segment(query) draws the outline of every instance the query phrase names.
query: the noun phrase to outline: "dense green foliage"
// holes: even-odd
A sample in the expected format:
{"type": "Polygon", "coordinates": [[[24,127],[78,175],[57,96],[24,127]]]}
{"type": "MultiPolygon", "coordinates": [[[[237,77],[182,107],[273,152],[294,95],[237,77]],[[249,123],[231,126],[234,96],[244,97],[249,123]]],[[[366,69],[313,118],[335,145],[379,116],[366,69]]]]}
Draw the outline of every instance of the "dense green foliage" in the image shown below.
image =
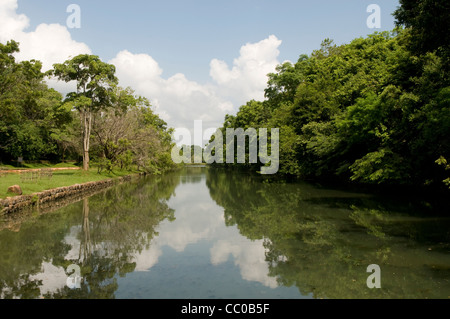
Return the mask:
{"type": "Polygon", "coordinates": [[[434,51],[440,56],[444,58],[445,62],[446,71],[449,71],[450,63],[450,36],[448,30],[450,30],[450,21],[449,17],[450,7],[450,2],[445,0],[400,0],[400,7],[395,11],[394,15],[397,20],[397,25],[403,25],[409,28],[411,36],[408,46],[413,51],[418,51],[422,54],[434,51]]]}
{"type": "Polygon", "coordinates": [[[83,159],[84,167],[89,168],[89,157],[98,166],[100,171],[104,169],[111,171],[115,166],[125,169],[136,168],[153,173],[160,173],[174,167],[169,157],[172,146],[171,137],[172,130],[152,110],[148,100],[135,94],[130,88],[124,89],[117,86],[118,80],[115,76],[115,66],[102,62],[97,56],[80,55],[61,64],[55,64],[54,69],[46,74],[41,71],[42,64],[38,61],[15,62],[14,54],[19,50],[19,44],[13,40],[5,44],[0,44],[0,164],[14,164],[21,157],[25,162],[42,160],[59,161],[72,160],[79,161],[83,159]],[[66,82],[73,81],[77,82],[77,90],[64,97],[58,92],[48,88],[45,82],[46,76],[52,76],[66,82]]]}
{"type": "Polygon", "coordinates": [[[14,58],[13,54],[19,51],[19,44],[13,40],[4,45],[0,43],[0,160],[5,161],[21,157],[31,160],[53,158],[58,152],[51,136],[70,121],[70,109],[65,105],[61,103],[62,99],[61,94],[52,89],[49,89],[43,81],[44,75],[41,71],[41,63],[37,61],[28,61],[17,63],[14,58]]]}
{"type": "MultiPolygon", "coordinates": [[[[265,102],[251,101],[244,105],[235,116],[227,115],[222,128],[280,128],[280,173],[306,178],[353,181],[375,184],[443,185],[442,181],[448,182],[446,159],[450,158],[450,82],[447,71],[449,52],[448,37],[431,36],[435,30],[448,31],[448,9],[441,12],[438,19],[429,21],[429,8],[448,8],[448,1],[419,1],[424,7],[418,11],[409,3],[414,1],[401,1],[405,5],[396,12],[398,23],[407,27],[388,32],[375,33],[364,38],[358,38],[348,44],[337,46],[329,39],[324,40],[321,47],[310,55],[302,55],[296,63],[285,63],[277,67],[276,72],[269,75],[265,102]],[[417,51],[417,43],[423,43],[421,49],[417,51]]],[[[255,170],[259,170],[259,165],[249,165],[255,170]]]]}

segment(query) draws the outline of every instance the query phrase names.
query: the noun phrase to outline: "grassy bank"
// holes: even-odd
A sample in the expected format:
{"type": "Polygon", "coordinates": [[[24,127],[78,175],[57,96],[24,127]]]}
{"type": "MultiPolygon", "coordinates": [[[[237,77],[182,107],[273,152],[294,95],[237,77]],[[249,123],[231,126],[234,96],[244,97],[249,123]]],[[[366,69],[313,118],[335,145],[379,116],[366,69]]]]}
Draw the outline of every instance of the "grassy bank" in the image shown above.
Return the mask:
{"type": "MultiPolygon", "coordinates": [[[[92,168],[86,172],[82,170],[69,170],[53,171],[52,176],[50,177],[42,177],[32,180],[25,178],[24,177],[28,174],[30,178],[30,173],[16,174],[12,173],[7,174],[0,177],[0,198],[12,197],[13,195],[7,193],[8,187],[15,185],[19,185],[22,189],[24,195],[28,195],[50,189],[95,181],[119,177],[137,173],[137,171],[119,170],[115,170],[109,173],[105,171],[100,174],[97,173],[97,168],[92,168]]],[[[56,168],[61,166],[51,166],[56,168]]],[[[68,168],[72,166],[64,166],[68,168]]],[[[46,168],[51,168],[48,165],[46,168]]]]}

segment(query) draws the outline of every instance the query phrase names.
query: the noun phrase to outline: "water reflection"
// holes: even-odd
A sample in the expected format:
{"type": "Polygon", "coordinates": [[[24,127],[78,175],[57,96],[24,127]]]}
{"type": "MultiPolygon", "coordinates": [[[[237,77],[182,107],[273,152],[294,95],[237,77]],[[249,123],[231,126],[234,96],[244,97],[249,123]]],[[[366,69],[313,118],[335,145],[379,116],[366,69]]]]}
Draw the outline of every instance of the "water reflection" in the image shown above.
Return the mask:
{"type": "Polygon", "coordinates": [[[16,232],[6,230],[0,231],[0,290],[2,298],[113,298],[118,287],[117,276],[123,276],[135,270],[135,255],[149,247],[152,238],[157,235],[154,228],[164,219],[174,220],[174,212],[167,204],[167,200],[172,194],[179,180],[168,176],[163,179],[150,181],[146,180],[120,185],[103,193],[69,206],[56,212],[32,218],[20,225],[20,230],[16,232]],[[67,276],[64,271],[71,264],[81,265],[82,289],[69,289],[66,285],[67,276]]]}
{"type": "Polygon", "coordinates": [[[0,298],[382,298],[448,298],[450,294],[450,221],[418,206],[345,191],[318,188],[305,183],[271,183],[245,174],[193,167],[180,172],[126,183],[53,212],[36,212],[0,222],[0,298]],[[368,289],[366,267],[371,264],[379,264],[382,270],[382,289],[368,289]],[[82,280],[81,289],[70,289],[66,284],[67,275],[65,271],[70,264],[80,265],[82,280]]]}
{"type": "MultiPolygon", "coordinates": [[[[277,287],[276,279],[269,276],[268,266],[264,259],[266,250],[263,245],[263,241],[252,241],[241,235],[236,227],[226,227],[224,219],[223,208],[211,201],[208,189],[206,185],[206,169],[198,169],[190,168],[187,172],[179,177],[183,183],[177,187],[176,194],[168,202],[169,206],[175,208],[176,214],[176,220],[172,222],[164,221],[157,228],[159,236],[152,241],[151,247],[138,256],[136,270],[148,271],[159,262],[165,248],[169,248],[178,253],[186,252],[189,246],[198,246],[206,248],[195,252],[194,258],[204,264],[212,266],[204,271],[210,271],[216,266],[227,263],[231,257],[234,265],[238,268],[243,280],[256,282],[268,287],[277,287]],[[197,185],[192,187],[193,182],[197,185]]],[[[223,281],[222,286],[227,283],[223,281]]]]}
{"type": "Polygon", "coordinates": [[[410,202],[385,205],[380,199],[361,194],[317,188],[307,184],[292,184],[268,183],[243,174],[230,174],[218,171],[209,171],[207,182],[213,199],[224,208],[227,225],[237,225],[241,233],[249,238],[264,240],[268,251],[266,255],[272,277],[285,286],[296,286],[302,294],[312,293],[315,298],[448,298],[450,294],[450,222],[448,218],[435,216],[433,211],[424,211],[422,207],[412,207],[410,202]],[[366,269],[369,264],[379,264],[382,270],[382,289],[368,289],[366,283],[367,276],[366,269]]]}

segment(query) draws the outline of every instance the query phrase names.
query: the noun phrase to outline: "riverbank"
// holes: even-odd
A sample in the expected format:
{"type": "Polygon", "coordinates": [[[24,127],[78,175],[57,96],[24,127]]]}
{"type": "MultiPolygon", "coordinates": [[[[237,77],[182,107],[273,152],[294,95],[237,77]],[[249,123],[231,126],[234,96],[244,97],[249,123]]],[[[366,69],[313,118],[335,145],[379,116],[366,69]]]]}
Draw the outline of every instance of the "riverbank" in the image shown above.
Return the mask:
{"type": "Polygon", "coordinates": [[[22,170],[18,173],[8,172],[4,170],[0,171],[0,199],[4,199],[8,197],[12,197],[16,195],[29,195],[51,189],[79,184],[83,184],[89,182],[97,181],[120,177],[128,175],[138,174],[140,172],[136,170],[121,170],[105,171],[98,173],[98,168],[92,168],[87,171],[75,168],[62,168],[46,167],[48,168],[22,170]],[[20,186],[22,193],[12,194],[7,192],[10,187],[15,185],[20,186]]]}
{"type": "Polygon", "coordinates": [[[30,194],[4,198],[5,199],[0,199],[0,216],[2,216],[18,212],[28,208],[39,208],[55,205],[59,202],[72,198],[91,194],[105,189],[122,182],[130,181],[134,176],[138,177],[139,176],[145,175],[145,173],[138,173],[114,178],[96,180],[98,181],[91,181],[84,183],[54,188],[30,194]]]}

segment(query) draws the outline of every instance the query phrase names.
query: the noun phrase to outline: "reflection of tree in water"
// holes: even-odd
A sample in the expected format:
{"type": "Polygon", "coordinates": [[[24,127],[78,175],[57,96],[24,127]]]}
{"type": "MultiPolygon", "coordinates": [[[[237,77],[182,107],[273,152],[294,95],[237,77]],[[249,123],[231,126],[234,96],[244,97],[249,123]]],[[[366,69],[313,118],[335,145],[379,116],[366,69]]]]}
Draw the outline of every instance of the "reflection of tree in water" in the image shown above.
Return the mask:
{"type": "Polygon", "coordinates": [[[306,184],[269,183],[258,178],[247,175],[211,170],[207,174],[207,183],[212,198],[225,209],[225,218],[227,225],[236,225],[244,236],[254,240],[263,239],[267,250],[266,259],[269,265],[270,276],[276,277],[279,283],[286,286],[295,286],[304,294],[312,294],[316,298],[446,298],[450,293],[450,267],[448,221],[397,213],[404,209],[397,204],[388,208],[378,200],[362,195],[316,188],[306,184]],[[367,289],[366,280],[369,275],[366,271],[369,264],[380,264],[382,271],[382,289],[367,289]]]}
{"type": "Polygon", "coordinates": [[[67,214],[56,220],[52,220],[53,215],[45,215],[40,218],[36,219],[32,215],[27,222],[22,223],[19,231],[12,231],[5,229],[0,232],[0,298],[21,298],[28,299],[40,297],[40,291],[41,281],[31,277],[34,274],[40,273],[43,261],[49,261],[55,256],[64,256],[71,247],[64,242],[64,234],[69,231],[67,214]],[[52,227],[48,226],[51,219],[52,227]]]}
{"type": "Polygon", "coordinates": [[[83,215],[82,230],[82,234],[84,234],[84,237],[80,245],[79,255],[78,259],[84,267],[84,263],[91,255],[91,244],[90,233],[89,210],[89,198],[85,198],[84,200],[83,198],[83,215]]]}
{"type": "Polygon", "coordinates": [[[167,206],[167,201],[173,193],[178,180],[173,176],[169,175],[150,182],[146,181],[139,183],[139,187],[131,189],[129,184],[124,184],[98,196],[87,205],[85,200],[83,210],[84,214],[82,231],[79,235],[80,245],[80,259],[70,262],[81,265],[82,289],[71,290],[66,287],[57,292],[47,296],[53,298],[73,297],[94,298],[114,298],[114,294],[118,287],[117,276],[123,277],[134,270],[136,265],[134,261],[135,255],[149,248],[152,239],[157,234],[155,228],[165,219],[174,220],[174,211],[167,206]]]}
{"type": "Polygon", "coordinates": [[[167,202],[179,181],[178,177],[173,174],[158,178],[150,178],[132,183],[123,184],[74,205],[69,206],[53,214],[46,215],[24,224],[20,232],[13,234],[4,231],[0,232],[0,252],[10,252],[0,257],[0,294],[4,297],[35,298],[40,297],[40,281],[30,279],[35,274],[41,273],[42,262],[51,262],[54,266],[66,269],[71,264],[80,265],[82,281],[81,288],[72,290],[66,287],[45,294],[45,298],[114,298],[114,294],[118,287],[117,276],[124,276],[135,269],[134,257],[144,249],[149,248],[152,238],[157,235],[155,228],[165,219],[174,220],[174,212],[168,207],[167,202]],[[67,244],[66,237],[72,229],[79,229],[77,237],[78,247],[67,244]],[[70,259],[66,258],[69,252],[77,247],[76,254],[70,254],[70,259]]]}
{"type": "Polygon", "coordinates": [[[185,167],[182,172],[184,173],[181,176],[181,183],[184,184],[188,184],[199,183],[203,180],[204,176],[204,172],[206,171],[206,168],[202,167],[197,167],[194,166],[190,167],[185,167]]]}

